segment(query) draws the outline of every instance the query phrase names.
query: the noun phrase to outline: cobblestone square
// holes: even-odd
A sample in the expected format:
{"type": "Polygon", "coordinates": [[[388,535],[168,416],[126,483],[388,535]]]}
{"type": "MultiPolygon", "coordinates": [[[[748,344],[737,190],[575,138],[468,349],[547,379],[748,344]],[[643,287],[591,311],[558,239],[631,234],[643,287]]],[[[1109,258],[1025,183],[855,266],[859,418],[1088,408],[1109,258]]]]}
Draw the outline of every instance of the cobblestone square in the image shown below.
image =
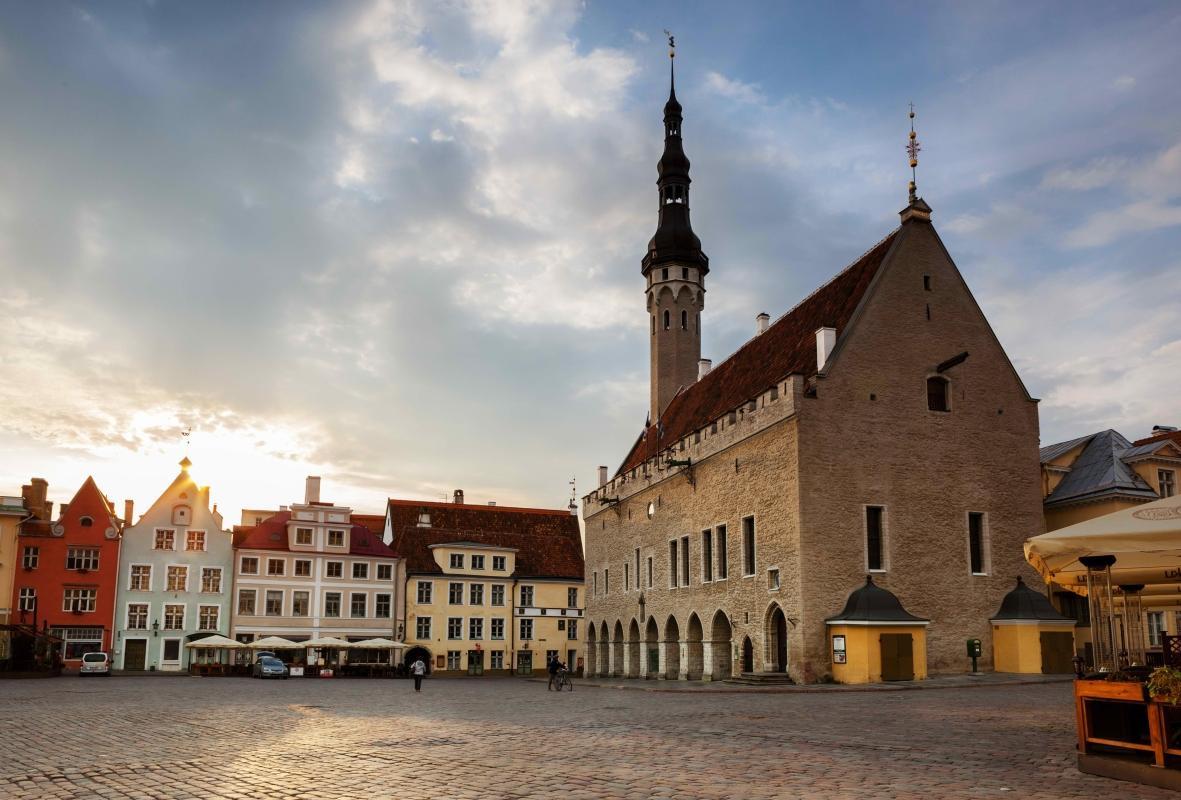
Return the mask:
{"type": "Polygon", "coordinates": [[[548,694],[544,683],[511,679],[428,680],[418,695],[408,681],[300,680],[264,682],[247,679],[115,677],[104,679],[0,681],[0,797],[7,798],[499,798],[1013,798],[1173,798],[1173,793],[1079,774],[1074,766],[1071,684],[979,687],[965,690],[782,693],[645,691],[577,686],[573,693],[548,694]]]}

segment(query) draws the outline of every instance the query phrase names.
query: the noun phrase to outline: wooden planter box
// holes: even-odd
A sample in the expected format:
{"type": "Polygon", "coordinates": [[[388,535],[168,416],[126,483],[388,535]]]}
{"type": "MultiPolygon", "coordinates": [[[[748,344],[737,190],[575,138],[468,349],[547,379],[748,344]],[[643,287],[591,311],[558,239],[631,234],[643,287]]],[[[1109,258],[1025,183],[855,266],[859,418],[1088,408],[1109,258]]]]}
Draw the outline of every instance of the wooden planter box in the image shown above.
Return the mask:
{"type": "MultiPolygon", "coordinates": [[[[1181,755],[1181,749],[1168,748],[1165,712],[1165,708],[1177,708],[1176,704],[1167,703],[1149,698],[1146,685],[1139,682],[1092,680],[1076,680],[1074,686],[1079,754],[1086,755],[1089,751],[1089,744],[1152,753],[1154,767],[1166,767],[1166,755],[1181,755]],[[1097,736],[1092,728],[1088,701],[1125,703],[1135,708],[1142,708],[1147,716],[1149,744],[1097,736]]],[[[1136,713],[1131,708],[1128,713],[1136,713]]]]}
{"type": "Polygon", "coordinates": [[[1079,698],[1086,698],[1135,702],[1147,702],[1148,698],[1146,686],[1142,682],[1124,681],[1090,680],[1075,680],[1075,695],[1079,698]]]}

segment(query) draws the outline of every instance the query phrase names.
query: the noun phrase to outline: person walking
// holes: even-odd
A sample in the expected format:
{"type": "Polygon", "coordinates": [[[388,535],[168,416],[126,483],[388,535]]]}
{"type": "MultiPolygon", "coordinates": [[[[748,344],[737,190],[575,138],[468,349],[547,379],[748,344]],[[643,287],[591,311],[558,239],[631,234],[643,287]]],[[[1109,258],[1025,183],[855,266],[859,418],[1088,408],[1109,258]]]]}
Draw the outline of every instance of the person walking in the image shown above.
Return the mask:
{"type": "Polygon", "coordinates": [[[420,657],[411,665],[411,671],[414,681],[415,691],[420,693],[423,677],[426,671],[426,666],[420,657]]]}

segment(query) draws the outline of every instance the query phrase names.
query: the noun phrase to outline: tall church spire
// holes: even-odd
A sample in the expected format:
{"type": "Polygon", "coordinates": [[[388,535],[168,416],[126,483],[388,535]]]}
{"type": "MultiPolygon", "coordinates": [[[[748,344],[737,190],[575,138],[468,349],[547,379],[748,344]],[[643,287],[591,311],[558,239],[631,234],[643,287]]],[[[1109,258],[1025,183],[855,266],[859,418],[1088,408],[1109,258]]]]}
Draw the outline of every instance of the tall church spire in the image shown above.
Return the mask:
{"type": "Polygon", "coordinates": [[[641,263],[646,282],[647,309],[650,317],[651,423],[658,426],[660,417],[678,391],[696,381],[700,356],[700,314],[704,304],[704,278],[709,269],[708,259],[691,227],[689,215],[689,163],[682,146],[682,107],[675,96],[675,40],[670,34],[670,94],[664,108],[664,150],[658,165],[658,228],[641,263]]]}

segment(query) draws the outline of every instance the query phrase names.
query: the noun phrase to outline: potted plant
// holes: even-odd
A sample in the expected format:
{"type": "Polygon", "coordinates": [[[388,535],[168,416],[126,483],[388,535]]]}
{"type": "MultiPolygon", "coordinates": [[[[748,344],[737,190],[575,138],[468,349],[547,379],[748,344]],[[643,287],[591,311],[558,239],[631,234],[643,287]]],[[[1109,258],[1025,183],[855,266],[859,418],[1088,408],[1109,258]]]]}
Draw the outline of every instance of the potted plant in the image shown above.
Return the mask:
{"type": "Polygon", "coordinates": [[[1181,705],[1181,669],[1163,666],[1153,671],[1149,677],[1147,687],[1149,695],[1155,702],[1174,705],[1181,705]]]}

